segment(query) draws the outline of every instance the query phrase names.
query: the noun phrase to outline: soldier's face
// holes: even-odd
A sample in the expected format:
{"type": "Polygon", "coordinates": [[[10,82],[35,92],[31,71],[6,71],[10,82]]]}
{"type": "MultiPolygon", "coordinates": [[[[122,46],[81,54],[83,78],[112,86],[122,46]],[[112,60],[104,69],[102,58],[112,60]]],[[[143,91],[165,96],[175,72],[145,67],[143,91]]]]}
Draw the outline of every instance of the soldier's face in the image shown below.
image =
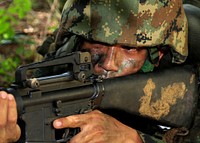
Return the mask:
{"type": "Polygon", "coordinates": [[[129,47],[125,47],[118,45],[107,45],[96,43],[84,42],[83,47],[82,45],[82,50],[90,52],[92,57],[92,62],[94,66],[94,70],[95,74],[102,75],[103,77],[104,78],[108,78],[122,76],[127,75],[138,72],[140,70],[144,63],[146,59],[147,55],[147,50],[145,49],[138,49],[129,47]]]}

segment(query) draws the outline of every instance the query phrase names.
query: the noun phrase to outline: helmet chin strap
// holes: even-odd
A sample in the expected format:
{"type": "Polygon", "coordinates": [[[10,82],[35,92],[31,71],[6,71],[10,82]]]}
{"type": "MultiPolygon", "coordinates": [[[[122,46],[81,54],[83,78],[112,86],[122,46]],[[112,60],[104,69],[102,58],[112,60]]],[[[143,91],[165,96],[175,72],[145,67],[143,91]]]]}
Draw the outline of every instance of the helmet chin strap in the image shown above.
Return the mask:
{"type": "Polygon", "coordinates": [[[140,70],[140,72],[146,73],[147,72],[152,72],[154,69],[154,64],[151,63],[148,58],[145,60],[145,62],[140,70]]]}
{"type": "Polygon", "coordinates": [[[154,69],[155,65],[158,65],[159,59],[159,51],[157,46],[153,47],[150,48],[149,46],[147,49],[148,53],[148,57],[147,58],[145,61],[145,62],[140,71],[145,73],[146,72],[152,72],[154,69]]]}
{"type": "Polygon", "coordinates": [[[156,47],[148,47],[147,50],[148,52],[149,60],[152,64],[157,65],[159,61],[159,53],[158,46],[154,46],[156,47]]]}

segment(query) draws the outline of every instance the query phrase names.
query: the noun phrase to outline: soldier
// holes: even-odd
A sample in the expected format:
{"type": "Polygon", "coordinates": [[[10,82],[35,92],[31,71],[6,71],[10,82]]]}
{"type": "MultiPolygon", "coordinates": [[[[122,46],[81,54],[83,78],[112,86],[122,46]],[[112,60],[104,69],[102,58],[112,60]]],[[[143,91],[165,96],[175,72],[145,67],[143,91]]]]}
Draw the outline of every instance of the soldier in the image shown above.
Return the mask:
{"type": "MultiPolygon", "coordinates": [[[[116,1],[68,1],[63,10],[62,19],[59,31],[58,32],[57,41],[61,41],[63,33],[72,33],[81,37],[84,39],[81,50],[88,51],[92,54],[92,59],[94,66],[94,71],[98,74],[102,75],[107,78],[126,75],[138,72],[146,72],[153,71],[154,67],[158,66],[161,58],[166,51],[171,51],[173,56],[172,61],[174,63],[183,63],[186,59],[188,53],[187,48],[187,20],[182,5],[182,1],[172,1],[168,2],[154,1],[128,1],[124,2],[116,1]]],[[[72,116],[54,121],[54,127],[58,128],[69,127],[80,127],[81,131],[78,135],[72,138],[71,142],[142,142],[150,142],[154,141],[159,142],[159,140],[140,133],[135,130],[123,125],[111,117],[98,111],[95,111],[88,114],[72,116]]]]}
{"type": "MultiPolygon", "coordinates": [[[[90,0],[68,0],[65,5],[63,10],[61,23],[56,38],[56,48],[58,56],[63,51],[71,52],[78,49],[69,49],[70,46],[66,47],[69,42],[74,41],[74,36],[79,39],[78,42],[81,51],[89,51],[92,56],[92,61],[94,65],[94,70],[96,74],[101,75],[105,78],[109,78],[113,77],[122,76],[139,72],[149,72],[154,70],[158,65],[165,52],[170,52],[172,55],[172,63],[182,64],[186,59],[188,54],[187,41],[188,28],[187,27],[187,21],[182,4],[182,0],[160,1],[154,1],[142,0],[138,1],[132,0],[128,1],[110,0],[106,1],[90,0]]],[[[153,142],[165,142],[142,133],[139,131],[124,124],[112,117],[97,110],[96,110],[89,113],[71,116],[55,120],[53,124],[55,128],[73,128],[80,127],[81,131],[69,141],[72,143],[76,142],[83,143],[108,142],[128,142],[132,143],[153,142]]],[[[4,92],[0,92],[0,107],[3,113],[1,114],[0,121],[0,137],[3,142],[16,142],[20,135],[20,131],[19,127],[16,123],[17,117],[16,105],[13,96],[4,92]]]]}

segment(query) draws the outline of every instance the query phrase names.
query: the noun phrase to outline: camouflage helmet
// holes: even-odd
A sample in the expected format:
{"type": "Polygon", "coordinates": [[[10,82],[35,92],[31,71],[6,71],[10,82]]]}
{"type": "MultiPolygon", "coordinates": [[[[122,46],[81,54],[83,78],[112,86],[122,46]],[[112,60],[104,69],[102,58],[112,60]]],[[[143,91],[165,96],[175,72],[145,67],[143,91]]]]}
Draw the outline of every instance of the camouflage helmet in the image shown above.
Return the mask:
{"type": "Polygon", "coordinates": [[[187,41],[187,21],[182,4],[182,0],[67,0],[67,1],[63,9],[61,22],[60,29],[66,31],[79,35],[89,40],[92,40],[110,44],[119,44],[127,46],[136,47],[151,47],[161,45],[166,45],[170,46],[173,54],[173,61],[176,63],[180,63],[184,62],[188,54],[187,41]]]}

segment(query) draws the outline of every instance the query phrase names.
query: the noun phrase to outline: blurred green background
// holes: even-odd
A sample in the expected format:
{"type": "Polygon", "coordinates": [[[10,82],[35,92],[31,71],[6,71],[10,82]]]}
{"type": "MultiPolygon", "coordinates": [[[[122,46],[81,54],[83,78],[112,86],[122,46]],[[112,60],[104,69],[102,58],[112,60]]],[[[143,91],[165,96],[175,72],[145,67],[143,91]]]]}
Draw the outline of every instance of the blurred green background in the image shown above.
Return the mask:
{"type": "Polygon", "coordinates": [[[59,23],[61,14],[62,8],[66,0],[0,0],[0,86],[6,87],[14,81],[15,77],[15,71],[18,66],[23,65],[41,60],[41,57],[37,54],[36,49],[43,42],[47,35],[51,34],[57,27],[59,23]]]}

